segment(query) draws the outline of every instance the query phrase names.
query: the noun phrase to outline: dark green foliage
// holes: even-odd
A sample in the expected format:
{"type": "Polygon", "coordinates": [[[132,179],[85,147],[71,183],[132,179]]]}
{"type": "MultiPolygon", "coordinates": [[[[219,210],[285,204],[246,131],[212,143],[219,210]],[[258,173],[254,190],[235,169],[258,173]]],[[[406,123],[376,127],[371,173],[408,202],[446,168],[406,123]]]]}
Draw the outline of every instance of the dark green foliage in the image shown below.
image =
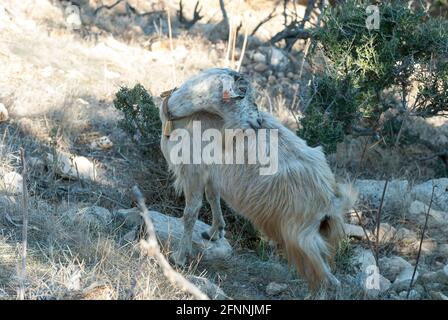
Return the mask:
{"type": "Polygon", "coordinates": [[[323,17],[324,26],[315,32],[316,45],[314,53],[320,50],[328,60],[325,71],[316,75],[316,81],[309,105],[301,122],[303,126],[298,133],[312,145],[322,144],[328,152],[334,151],[337,142],[341,141],[343,134],[351,133],[353,126],[366,126],[382,135],[396,134],[401,125],[388,126],[387,130],[377,123],[382,113],[391,107],[398,109],[399,113],[408,112],[423,116],[432,116],[448,110],[448,21],[438,18],[430,17],[421,10],[408,8],[405,1],[391,1],[380,3],[380,25],[378,30],[369,30],[366,26],[366,8],[371,1],[357,0],[347,0],[345,4],[329,9],[323,17]],[[416,88],[415,97],[410,104],[410,94],[412,87],[416,88]],[[389,101],[392,96],[394,101],[389,101]]]}
{"type": "Polygon", "coordinates": [[[152,145],[159,144],[161,132],[161,123],[158,109],[155,105],[151,96],[142,85],[138,84],[131,89],[123,87],[116,93],[116,97],[113,102],[115,107],[122,112],[124,117],[118,124],[135,139],[140,143],[146,145],[152,145]]]}

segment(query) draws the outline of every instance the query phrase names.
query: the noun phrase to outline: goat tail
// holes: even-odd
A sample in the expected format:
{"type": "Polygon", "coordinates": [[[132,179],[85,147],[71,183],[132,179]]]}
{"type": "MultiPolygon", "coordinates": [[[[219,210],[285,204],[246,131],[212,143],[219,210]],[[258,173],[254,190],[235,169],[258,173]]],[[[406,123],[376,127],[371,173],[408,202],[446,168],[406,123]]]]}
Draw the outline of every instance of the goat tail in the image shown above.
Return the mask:
{"type": "Polygon", "coordinates": [[[344,215],[352,209],[357,199],[357,193],[350,184],[337,184],[334,198],[331,209],[321,222],[319,232],[326,240],[330,250],[330,256],[333,257],[337,250],[338,246],[344,235],[344,215]]]}

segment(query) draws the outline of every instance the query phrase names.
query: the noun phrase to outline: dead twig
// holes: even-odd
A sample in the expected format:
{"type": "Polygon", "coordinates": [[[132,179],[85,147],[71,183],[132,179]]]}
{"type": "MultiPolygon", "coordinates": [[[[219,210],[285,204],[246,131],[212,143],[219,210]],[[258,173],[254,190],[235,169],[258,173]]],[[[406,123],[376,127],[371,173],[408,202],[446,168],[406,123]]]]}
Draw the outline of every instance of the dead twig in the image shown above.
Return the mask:
{"type": "Polygon", "coordinates": [[[386,192],[387,187],[388,185],[389,179],[386,179],[385,185],[384,186],[380,204],[380,206],[377,213],[376,222],[376,234],[375,253],[375,257],[377,264],[378,268],[379,267],[378,263],[379,257],[379,234],[381,218],[382,211],[384,199],[386,192]]]}
{"type": "MultiPolygon", "coordinates": [[[[372,243],[367,232],[367,231],[362,223],[362,222],[361,218],[359,214],[355,208],[353,208],[357,217],[359,221],[360,226],[361,226],[365,235],[370,249],[373,255],[375,255],[375,251],[373,247],[372,243]]],[[[377,266],[378,266],[378,260],[375,258],[377,266]]]]}
{"type": "Polygon", "coordinates": [[[194,8],[193,18],[190,20],[184,17],[183,9],[182,0],[179,3],[178,18],[180,23],[184,25],[186,29],[190,29],[193,25],[202,19],[203,17],[200,13],[203,7],[199,7],[200,3],[198,0],[194,8]]]}
{"type": "Polygon", "coordinates": [[[209,300],[209,298],[197,287],[183,276],[174,270],[161,252],[157,239],[155,229],[150,217],[150,213],[146,206],[144,198],[137,185],[132,188],[133,195],[137,203],[146,227],[147,236],[146,240],[141,240],[140,243],[141,248],[146,254],[155,258],[162,269],[165,276],[171,283],[180,289],[190,294],[198,300],[209,300]]]}
{"type": "Polygon", "coordinates": [[[264,24],[268,22],[273,18],[277,16],[276,12],[276,8],[274,8],[270,13],[268,16],[258,23],[251,33],[250,36],[254,36],[260,27],[264,24]]]}
{"type": "Polygon", "coordinates": [[[19,299],[24,301],[25,295],[25,287],[26,273],[27,251],[27,244],[28,222],[28,195],[26,182],[27,178],[27,169],[25,157],[25,150],[21,147],[20,152],[22,167],[22,206],[23,214],[22,237],[21,264],[20,279],[19,299]]]}
{"type": "Polygon", "coordinates": [[[425,218],[425,222],[423,228],[420,240],[418,253],[417,254],[416,263],[413,272],[410,284],[408,290],[406,298],[409,298],[410,292],[413,286],[413,284],[416,273],[420,258],[423,240],[424,240],[424,236],[427,228],[428,219],[430,212],[434,196],[435,186],[436,185],[433,185],[430,202],[428,208],[425,218]]]}

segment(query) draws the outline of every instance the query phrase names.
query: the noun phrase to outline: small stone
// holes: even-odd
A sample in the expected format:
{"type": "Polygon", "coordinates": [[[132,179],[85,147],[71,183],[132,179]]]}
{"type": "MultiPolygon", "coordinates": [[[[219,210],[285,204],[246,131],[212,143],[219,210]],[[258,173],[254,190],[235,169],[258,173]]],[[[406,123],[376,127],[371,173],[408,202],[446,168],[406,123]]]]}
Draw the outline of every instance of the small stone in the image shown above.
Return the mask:
{"type": "Polygon", "coordinates": [[[365,239],[366,237],[366,236],[362,227],[361,226],[344,223],[344,231],[347,236],[360,239],[365,239]]]}
{"type": "Polygon", "coordinates": [[[75,180],[79,179],[89,179],[94,180],[95,176],[95,168],[93,163],[85,157],[81,156],[77,156],[62,152],[59,152],[57,156],[57,160],[55,164],[54,162],[52,154],[47,154],[47,165],[55,165],[55,172],[64,178],[75,180]]]}
{"type": "Polygon", "coordinates": [[[105,208],[98,206],[93,206],[89,207],[85,207],[81,209],[76,212],[74,217],[77,221],[81,221],[89,224],[93,224],[100,227],[108,224],[111,222],[112,216],[109,210],[105,208]]]}
{"type": "MultiPolygon", "coordinates": [[[[394,290],[398,292],[404,290],[408,288],[411,282],[414,269],[412,266],[411,268],[407,268],[402,271],[396,278],[392,285],[394,290]]],[[[414,279],[414,282],[418,281],[419,273],[420,272],[416,271],[414,279]]]]}
{"type": "Polygon", "coordinates": [[[254,62],[258,63],[262,63],[265,64],[266,62],[266,56],[263,54],[259,52],[255,52],[257,53],[254,53],[253,58],[254,62]]]}
{"type": "Polygon", "coordinates": [[[277,295],[284,291],[288,288],[287,284],[282,284],[274,282],[272,282],[268,284],[266,288],[266,293],[268,296],[272,296],[277,295]]]}
{"type": "Polygon", "coordinates": [[[269,67],[264,63],[258,63],[254,66],[254,70],[257,72],[262,72],[266,71],[269,67]]]}
{"type": "Polygon", "coordinates": [[[194,276],[195,275],[190,275],[186,278],[195,285],[212,300],[228,300],[229,298],[224,292],[224,291],[215,284],[213,283],[208,279],[204,277],[194,276]]]}
{"type": "MultiPolygon", "coordinates": [[[[429,206],[428,206],[422,202],[416,200],[412,202],[409,208],[408,212],[409,214],[407,218],[416,223],[424,224],[426,218],[426,214],[428,213],[429,206]]],[[[429,210],[428,227],[436,227],[448,225],[448,213],[436,210],[432,208],[429,210]]]]}
{"type": "Polygon", "coordinates": [[[23,177],[18,173],[14,172],[10,172],[6,174],[5,174],[3,178],[3,184],[4,189],[7,193],[14,194],[22,194],[23,192],[23,177]]]}
{"type": "Polygon", "coordinates": [[[287,75],[288,78],[292,80],[295,80],[295,76],[293,72],[288,72],[287,75]]]}
{"type": "Polygon", "coordinates": [[[275,76],[273,75],[269,75],[268,79],[268,83],[272,85],[276,83],[277,80],[275,76]]]}
{"type": "Polygon", "coordinates": [[[403,291],[400,292],[399,297],[403,299],[415,300],[419,300],[421,297],[420,293],[417,290],[413,289],[412,289],[409,294],[409,297],[407,297],[407,290],[403,291]]]}
{"type": "Polygon", "coordinates": [[[404,259],[398,256],[393,256],[391,257],[384,257],[379,259],[379,263],[381,270],[382,275],[383,275],[388,279],[393,282],[399,274],[404,270],[407,269],[412,268],[412,265],[404,259]]]}
{"type": "Polygon", "coordinates": [[[441,292],[437,291],[432,291],[431,290],[430,295],[433,300],[441,300],[448,301],[448,296],[447,296],[441,292]]]}
{"type": "MultiPolygon", "coordinates": [[[[389,224],[387,223],[381,223],[380,226],[378,234],[379,238],[379,242],[384,244],[385,243],[389,243],[394,238],[396,233],[396,229],[389,224]]],[[[375,231],[375,236],[377,233],[375,229],[375,231]]]]}
{"type": "Polygon", "coordinates": [[[8,111],[3,103],[0,103],[0,122],[3,122],[8,120],[9,119],[9,115],[8,111]]]}
{"type": "Polygon", "coordinates": [[[95,150],[105,150],[109,149],[113,147],[113,144],[111,140],[107,136],[103,136],[103,137],[98,138],[91,142],[90,147],[95,150]]]}

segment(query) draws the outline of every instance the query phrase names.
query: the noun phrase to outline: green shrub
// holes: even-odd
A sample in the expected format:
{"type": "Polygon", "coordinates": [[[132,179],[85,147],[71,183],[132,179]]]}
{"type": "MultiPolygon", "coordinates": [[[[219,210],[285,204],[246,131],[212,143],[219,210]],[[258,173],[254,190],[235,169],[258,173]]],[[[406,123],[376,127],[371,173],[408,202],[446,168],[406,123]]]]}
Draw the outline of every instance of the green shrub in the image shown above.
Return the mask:
{"type": "Polygon", "coordinates": [[[123,113],[123,118],[119,123],[120,127],[131,135],[140,145],[151,146],[160,144],[161,126],[158,109],[155,105],[152,97],[141,84],[137,84],[131,89],[123,87],[116,93],[116,97],[113,102],[116,109],[117,109],[123,113]]]}
{"type": "Polygon", "coordinates": [[[323,53],[326,60],[325,71],[315,75],[315,85],[311,86],[310,101],[298,133],[312,145],[322,144],[327,152],[333,152],[345,134],[352,133],[354,127],[362,127],[376,133],[380,136],[397,135],[401,124],[386,127],[379,124],[380,115],[389,108],[398,109],[400,115],[406,112],[427,117],[448,111],[448,21],[438,18],[431,17],[419,9],[409,9],[405,1],[390,1],[379,5],[380,15],[379,30],[370,30],[364,25],[367,17],[366,8],[371,2],[362,0],[347,0],[344,4],[328,9],[323,18],[324,26],[313,32],[316,43],[313,54],[323,53]],[[411,103],[410,95],[413,87],[417,88],[411,103]]]}

